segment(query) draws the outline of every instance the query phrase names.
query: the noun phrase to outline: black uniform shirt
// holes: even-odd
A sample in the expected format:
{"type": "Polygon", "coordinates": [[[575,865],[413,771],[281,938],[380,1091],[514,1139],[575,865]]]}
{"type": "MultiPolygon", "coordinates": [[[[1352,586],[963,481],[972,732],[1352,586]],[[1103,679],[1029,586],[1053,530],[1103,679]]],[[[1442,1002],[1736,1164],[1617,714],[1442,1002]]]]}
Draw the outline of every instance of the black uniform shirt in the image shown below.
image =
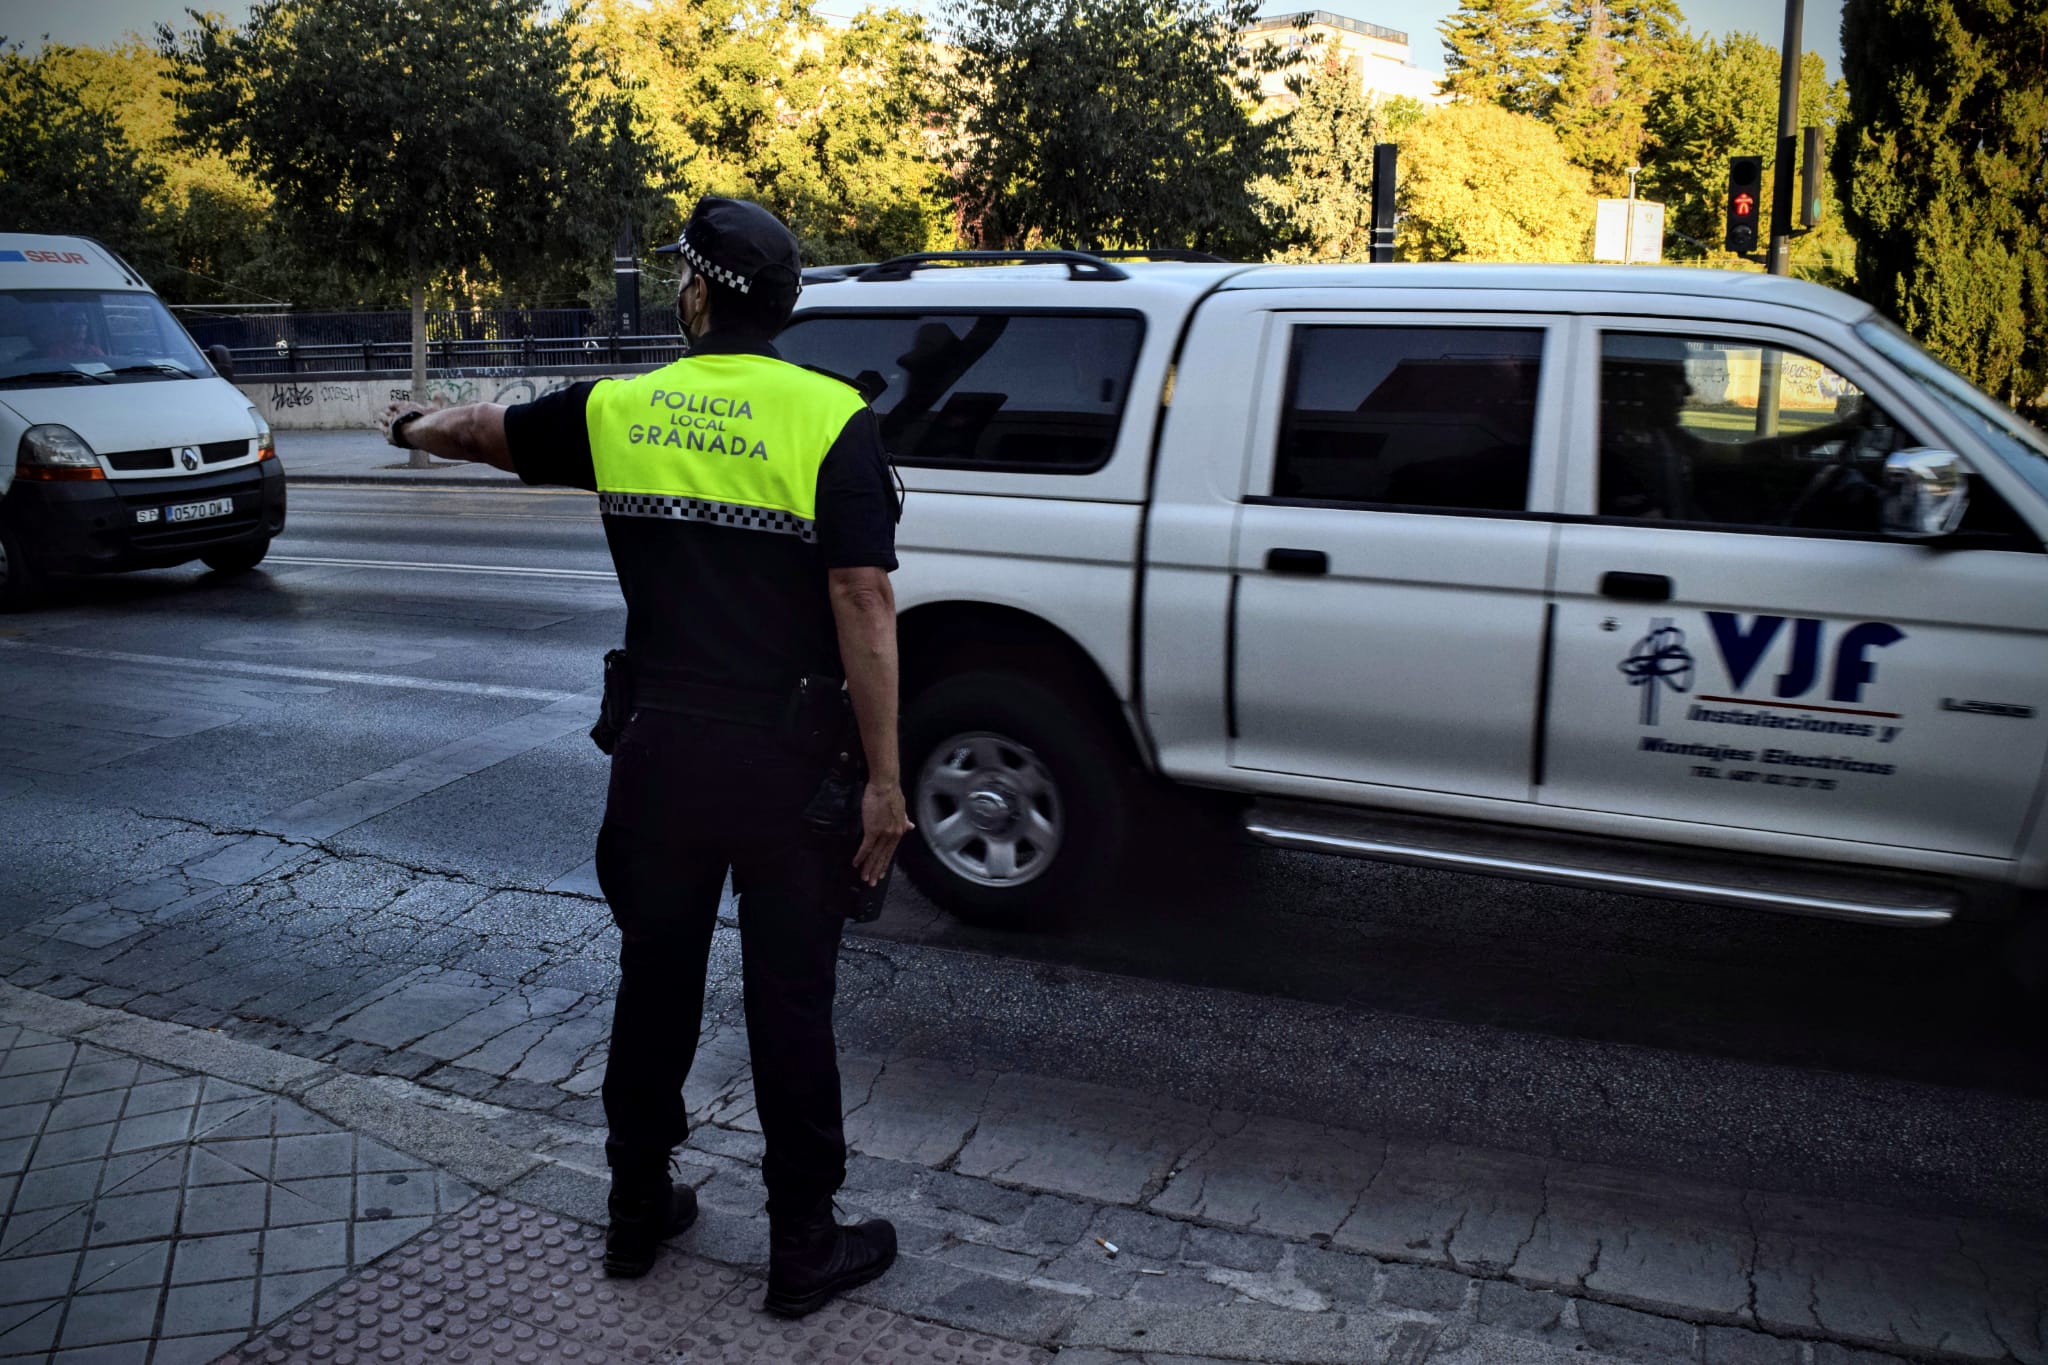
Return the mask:
{"type": "MultiPolygon", "coordinates": [[[[827,589],[826,570],[859,566],[894,570],[895,492],[872,412],[864,407],[846,423],[820,466],[815,502],[815,544],[790,535],[704,522],[605,514],[603,520],[628,609],[626,646],[637,666],[662,669],[689,681],[781,695],[802,675],[843,671],[827,589]]],[[[584,408],[595,383],[584,382],[506,410],[506,436],[515,468],[524,482],[596,489],[596,475],[584,408]]],[[[741,353],[778,358],[772,346],[713,334],[695,344],[693,354],[741,353]]]]}

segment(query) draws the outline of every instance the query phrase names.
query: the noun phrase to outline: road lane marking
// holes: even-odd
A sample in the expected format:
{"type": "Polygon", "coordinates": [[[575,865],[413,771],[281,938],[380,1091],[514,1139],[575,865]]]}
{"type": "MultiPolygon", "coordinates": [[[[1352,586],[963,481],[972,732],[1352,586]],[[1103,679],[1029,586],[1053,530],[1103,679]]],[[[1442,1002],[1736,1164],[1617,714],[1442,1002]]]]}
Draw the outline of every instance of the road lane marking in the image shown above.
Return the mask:
{"type": "Polygon", "coordinates": [[[402,675],[335,670],[224,659],[200,659],[105,650],[26,641],[0,640],[0,650],[29,650],[59,656],[156,667],[319,682],[447,692],[465,695],[558,703],[584,694],[573,691],[551,690],[448,679],[421,678],[402,675]]]}
{"type": "Polygon", "coordinates": [[[444,494],[494,494],[507,497],[558,496],[595,498],[595,492],[576,488],[530,486],[495,480],[485,483],[443,481],[414,483],[372,478],[356,480],[318,478],[309,481],[303,479],[292,486],[292,496],[339,494],[374,494],[404,497],[444,494]]]}
{"type": "Polygon", "coordinates": [[[289,556],[271,554],[264,563],[324,567],[377,568],[433,572],[570,579],[575,581],[616,582],[616,576],[613,570],[591,570],[522,566],[399,561],[327,557],[289,556]]]}

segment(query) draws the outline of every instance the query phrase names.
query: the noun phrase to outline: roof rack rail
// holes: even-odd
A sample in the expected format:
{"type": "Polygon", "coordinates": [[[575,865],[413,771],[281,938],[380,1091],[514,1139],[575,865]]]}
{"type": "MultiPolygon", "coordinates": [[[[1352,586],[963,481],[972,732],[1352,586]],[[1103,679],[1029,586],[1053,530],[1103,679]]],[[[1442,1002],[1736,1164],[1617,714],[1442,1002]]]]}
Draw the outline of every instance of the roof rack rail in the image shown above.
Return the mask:
{"type": "Polygon", "coordinates": [[[851,263],[845,264],[803,267],[800,282],[805,285],[834,282],[856,277],[874,268],[873,263],[851,263]]]}
{"type": "Polygon", "coordinates": [[[1096,255],[1072,250],[1026,250],[1020,251],[964,250],[905,254],[884,261],[856,276],[862,282],[906,280],[917,270],[933,265],[1008,262],[1031,264],[1066,264],[1071,280],[1119,281],[1129,279],[1127,273],[1096,255]]]}
{"type": "Polygon", "coordinates": [[[1229,263],[1227,258],[1205,251],[1183,248],[1162,247],[1158,248],[1137,248],[1096,250],[1089,254],[1106,261],[1141,260],[1201,263],[1229,263]]]}

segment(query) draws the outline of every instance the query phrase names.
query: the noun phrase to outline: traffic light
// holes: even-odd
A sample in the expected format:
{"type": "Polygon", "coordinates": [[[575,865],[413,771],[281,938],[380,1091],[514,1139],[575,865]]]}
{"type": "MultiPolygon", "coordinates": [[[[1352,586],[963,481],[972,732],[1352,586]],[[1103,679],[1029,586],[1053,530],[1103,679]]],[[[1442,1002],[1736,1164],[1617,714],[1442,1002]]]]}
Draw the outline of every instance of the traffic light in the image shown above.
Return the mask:
{"type": "Polygon", "coordinates": [[[1823,152],[1822,129],[1814,125],[1804,128],[1804,145],[1801,165],[1802,175],[1800,221],[1802,227],[1810,229],[1816,227],[1822,218],[1823,204],[1822,181],[1822,160],[1823,152]]]}
{"type": "Polygon", "coordinates": [[[1727,212],[1726,249],[1741,254],[1749,254],[1757,248],[1761,184],[1762,157],[1754,156],[1731,157],[1727,212]]]}

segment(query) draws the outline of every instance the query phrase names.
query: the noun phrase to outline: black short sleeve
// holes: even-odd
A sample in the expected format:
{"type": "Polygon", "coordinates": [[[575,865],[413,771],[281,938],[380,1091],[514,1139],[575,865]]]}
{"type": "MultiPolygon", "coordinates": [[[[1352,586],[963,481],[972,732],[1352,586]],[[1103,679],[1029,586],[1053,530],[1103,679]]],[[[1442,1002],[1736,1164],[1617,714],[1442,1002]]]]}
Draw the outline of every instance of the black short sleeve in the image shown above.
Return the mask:
{"type": "Polygon", "coordinates": [[[565,486],[595,491],[594,463],[585,415],[586,403],[597,381],[583,381],[531,401],[510,406],[504,415],[507,441],[516,472],[528,484],[565,486]]]}
{"type": "Polygon", "coordinates": [[[882,447],[874,413],[865,406],[847,422],[820,467],[816,499],[816,522],[818,542],[826,568],[878,567],[891,572],[897,568],[894,533],[897,508],[896,489],[882,447]]]}

